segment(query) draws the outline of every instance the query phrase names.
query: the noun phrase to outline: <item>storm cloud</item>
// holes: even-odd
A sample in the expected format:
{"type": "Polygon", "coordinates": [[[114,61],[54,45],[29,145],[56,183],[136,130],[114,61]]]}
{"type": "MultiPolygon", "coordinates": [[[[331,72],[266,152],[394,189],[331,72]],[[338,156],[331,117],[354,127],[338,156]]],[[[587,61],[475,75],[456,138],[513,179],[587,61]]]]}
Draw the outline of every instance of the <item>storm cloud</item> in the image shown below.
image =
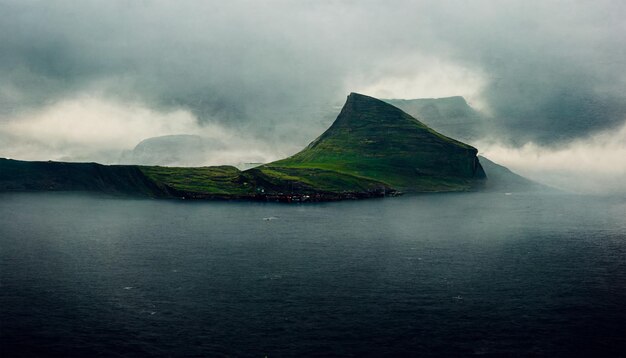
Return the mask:
{"type": "MultiPolygon", "coordinates": [[[[110,119],[115,127],[127,120],[136,124],[136,113],[153,113],[156,129],[145,133],[180,134],[180,128],[162,124],[180,117],[171,113],[188,113],[197,124],[185,126],[189,135],[216,127],[266,142],[270,151],[282,153],[307,143],[331,123],[346,95],[352,91],[388,98],[411,98],[461,95],[492,119],[494,131],[486,134],[511,147],[532,143],[553,148],[622,126],[626,117],[626,5],[621,1],[393,1],[176,1],[0,1],[0,156],[7,155],[10,146],[27,147],[12,130],[28,127],[15,122],[34,123],[33,115],[43,127],[60,106],[89,98],[96,102],[130,110],[110,119]]],[[[119,150],[125,150],[138,136],[134,133],[119,150]]],[[[103,116],[83,116],[86,123],[95,118],[106,124],[103,116]]],[[[148,128],[152,119],[143,117],[148,128]]]]}

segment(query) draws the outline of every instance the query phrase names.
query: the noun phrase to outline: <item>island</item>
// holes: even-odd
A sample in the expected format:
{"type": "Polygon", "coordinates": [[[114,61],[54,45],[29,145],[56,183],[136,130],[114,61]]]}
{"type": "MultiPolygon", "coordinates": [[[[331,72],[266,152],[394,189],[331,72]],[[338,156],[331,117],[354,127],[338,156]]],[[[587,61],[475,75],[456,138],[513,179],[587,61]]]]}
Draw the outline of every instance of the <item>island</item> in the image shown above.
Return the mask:
{"type": "Polygon", "coordinates": [[[375,98],[351,92],[335,122],[321,135],[301,151],[287,158],[242,171],[233,166],[189,167],[177,167],[126,165],[103,165],[95,163],[76,163],[45,161],[23,161],[0,158],[0,192],[15,191],[82,191],[161,198],[276,201],[287,202],[327,201],[392,196],[409,193],[446,192],[486,190],[496,187],[507,189],[502,184],[509,177],[517,185],[532,187],[533,183],[489,161],[489,165],[498,170],[499,185],[492,185],[474,147],[441,134],[395,106],[375,98]]]}

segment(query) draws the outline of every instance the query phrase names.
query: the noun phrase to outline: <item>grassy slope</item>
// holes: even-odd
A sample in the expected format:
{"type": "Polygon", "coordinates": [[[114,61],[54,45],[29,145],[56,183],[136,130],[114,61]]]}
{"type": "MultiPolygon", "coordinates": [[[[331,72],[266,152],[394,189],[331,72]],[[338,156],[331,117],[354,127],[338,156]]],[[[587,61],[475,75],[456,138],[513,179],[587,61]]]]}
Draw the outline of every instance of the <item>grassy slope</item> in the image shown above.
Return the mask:
{"type": "Polygon", "coordinates": [[[155,196],[167,195],[136,166],[111,165],[111,166],[94,163],[70,163],[46,161],[20,161],[0,158],[0,191],[91,191],[115,194],[155,196]]]}
{"type": "Polygon", "coordinates": [[[471,189],[484,174],[476,158],[476,149],[436,132],[397,108],[373,98],[353,93],[349,97],[342,111],[333,125],[315,141],[294,156],[242,172],[230,166],[196,168],[140,167],[143,173],[161,186],[183,192],[216,195],[228,195],[243,196],[261,193],[269,194],[284,193],[328,193],[367,192],[396,189],[404,191],[455,191],[471,189]]]}
{"type": "Polygon", "coordinates": [[[172,167],[150,166],[139,166],[140,170],[149,178],[160,186],[166,189],[171,188],[175,190],[183,192],[222,195],[246,195],[254,192],[251,186],[242,177],[242,172],[232,166],[194,167],[172,167]]]}
{"type": "Polygon", "coordinates": [[[439,132],[464,141],[470,141],[478,139],[485,131],[489,121],[484,118],[481,114],[470,107],[462,97],[448,97],[446,98],[436,98],[404,100],[405,99],[387,99],[383,101],[399,108],[439,132]]]}
{"type": "Polygon", "coordinates": [[[358,176],[318,167],[285,167],[264,166],[248,170],[243,174],[254,177],[258,186],[269,189],[274,192],[302,192],[307,193],[322,192],[331,193],[354,192],[363,192],[379,190],[387,190],[391,189],[389,186],[372,179],[358,176]]]}
{"type": "Polygon", "coordinates": [[[352,93],[337,119],[329,129],[302,151],[291,157],[242,172],[231,166],[223,166],[192,168],[149,166],[107,166],[91,163],[25,162],[4,160],[0,162],[0,190],[82,190],[131,193],[154,196],[228,197],[248,197],[260,194],[270,195],[294,193],[299,194],[373,194],[388,193],[394,189],[404,191],[454,191],[471,189],[484,174],[476,157],[476,149],[434,131],[397,108],[373,98],[352,93]]]}
{"type": "Polygon", "coordinates": [[[373,180],[317,168],[276,168],[268,167],[254,168],[243,172],[234,167],[226,166],[192,168],[149,166],[140,167],[143,173],[165,191],[175,191],[183,193],[206,195],[244,197],[259,194],[297,193],[302,194],[326,193],[361,192],[377,190],[389,190],[389,187],[373,180]]]}
{"type": "Polygon", "coordinates": [[[291,157],[263,166],[276,171],[319,168],[374,181],[406,191],[431,191],[464,190],[471,188],[475,179],[480,177],[482,172],[476,159],[476,150],[472,147],[439,134],[400,110],[377,99],[357,94],[351,94],[335,123],[322,135],[302,151],[291,157]]]}

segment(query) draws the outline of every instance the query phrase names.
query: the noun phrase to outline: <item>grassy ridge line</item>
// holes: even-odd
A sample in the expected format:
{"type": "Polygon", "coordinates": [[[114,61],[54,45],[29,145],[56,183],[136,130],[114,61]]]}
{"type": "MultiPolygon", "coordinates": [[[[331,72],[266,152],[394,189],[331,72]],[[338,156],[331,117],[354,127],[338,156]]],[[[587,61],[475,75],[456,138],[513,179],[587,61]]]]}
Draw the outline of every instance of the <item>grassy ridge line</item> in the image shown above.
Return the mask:
{"type": "Polygon", "coordinates": [[[337,195],[360,192],[365,194],[379,190],[392,191],[389,187],[379,182],[321,169],[311,169],[271,168],[253,169],[243,172],[232,166],[198,167],[189,168],[183,167],[142,166],[128,165],[103,165],[94,163],[37,162],[21,161],[0,158],[0,191],[82,191],[101,192],[110,194],[157,197],[183,197],[250,198],[268,195],[297,194],[320,194],[337,195]]]}
{"type": "Polygon", "coordinates": [[[393,190],[389,185],[369,179],[357,177],[353,175],[316,168],[281,168],[270,166],[250,169],[243,172],[234,167],[228,166],[193,168],[174,167],[142,166],[141,169],[145,175],[165,190],[170,189],[196,194],[231,195],[241,197],[265,194],[280,194],[295,193],[310,194],[319,192],[324,193],[336,193],[381,190],[393,190]]]}
{"type": "Polygon", "coordinates": [[[243,195],[250,194],[254,192],[241,177],[242,172],[235,167],[231,166],[195,167],[172,167],[150,166],[140,166],[139,168],[144,174],[161,188],[166,189],[170,188],[175,190],[203,194],[230,195],[243,195]]]}
{"type": "Polygon", "coordinates": [[[193,168],[149,166],[105,166],[93,163],[22,162],[2,171],[9,174],[4,180],[5,191],[12,186],[38,190],[87,190],[109,192],[135,193],[143,195],[206,198],[256,198],[269,196],[316,195],[321,199],[379,196],[400,191],[427,192],[472,190],[485,176],[476,156],[477,149],[438,133],[399,109],[374,98],[352,93],[332,126],[302,151],[290,157],[242,172],[233,166],[199,167],[193,168]],[[24,176],[20,170],[27,172],[24,176]]]}
{"type": "Polygon", "coordinates": [[[286,168],[321,168],[380,182],[403,191],[429,192],[434,191],[471,190],[485,175],[476,156],[477,149],[438,133],[399,109],[374,98],[353,93],[349,97],[340,114],[330,128],[300,152],[287,158],[268,164],[267,166],[286,168]]]}
{"type": "Polygon", "coordinates": [[[43,161],[22,161],[0,158],[0,191],[87,191],[126,195],[157,196],[165,196],[169,195],[152,180],[146,176],[138,166],[116,165],[103,165],[95,163],[74,163],[43,161]]]}

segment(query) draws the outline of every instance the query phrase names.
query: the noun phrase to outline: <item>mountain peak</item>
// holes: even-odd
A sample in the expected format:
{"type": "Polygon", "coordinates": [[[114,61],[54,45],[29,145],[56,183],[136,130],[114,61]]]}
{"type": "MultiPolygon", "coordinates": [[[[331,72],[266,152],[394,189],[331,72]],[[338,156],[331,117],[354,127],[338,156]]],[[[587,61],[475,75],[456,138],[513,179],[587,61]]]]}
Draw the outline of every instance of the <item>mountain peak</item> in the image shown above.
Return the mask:
{"type": "Polygon", "coordinates": [[[405,190],[409,188],[423,188],[427,182],[434,180],[451,184],[464,180],[484,179],[484,173],[476,157],[477,149],[447,137],[433,130],[398,108],[378,99],[358,93],[350,93],[339,115],[331,127],[302,151],[291,157],[269,164],[275,167],[304,167],[334,170],[360,177],[378,180],[405,190]]]}
{"type": "Polygon", "coordinates": [[[339,115],[331,127],[348,127],[377,126],[394,123],[404,123],[411,122],[412,126],[416,124],[420,126],[425,127],[422,123],[417,120],[396,107],[376,98],[353,92],[348,95],[348,97],[339,115]]]}
{"type": "Polygon", "coordinates": [[[414,117],[418,119],[431,128],[439,132],[457,139],[465,141],[474,141],[481,137],[484,132],[487,128],[488,122],[484,116],[470,106],[463,97],[459,96],[454,97],[434,98],[406,99],[388,99],[384,101],[397,107],[414,117]]]}
{"type": "Polygon", "coordinates": [[[348,96],[344,105],[342,109],[342,113],[346,112],[351,113],[358,112],[362,112],[374,110],[380,110],[389,109],[390,105],[373,97],[353,92],[348,95],[348,96]]]}
{"type": "Polygon", "coordinates": [[[344,107],[364,105],[369,106],[374,106],[384,108],[392,107],[397,109],[397,108],[379,99],[369,96],[355,92],[351,92],[348,96],[344,107]]]}
{"type": "Polygon", "coordinates": [[[380,101],[379,99],[359,93],[355,92],[351,92],[348,96],[347,98],[347,102],[354,101],[380,101]]]}

